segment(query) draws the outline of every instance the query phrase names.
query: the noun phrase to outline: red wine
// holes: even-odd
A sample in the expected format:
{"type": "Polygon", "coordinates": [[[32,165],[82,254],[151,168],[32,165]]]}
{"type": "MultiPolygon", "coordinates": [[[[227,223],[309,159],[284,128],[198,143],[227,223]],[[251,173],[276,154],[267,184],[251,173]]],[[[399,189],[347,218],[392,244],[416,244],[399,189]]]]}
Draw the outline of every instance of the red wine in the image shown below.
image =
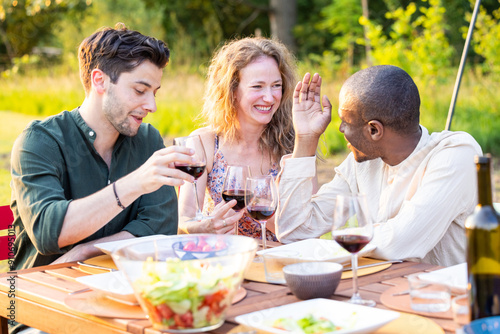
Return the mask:
{"type": "Polygon", "coordinates": [[[261,206],[254,206],[252,207],[247,207],[247,210],[250,216],[254,219],[260,221],[267,220],[271,218],[274,214],[275,212],[275,208],[271,207],[261,206]]]}
{"type": "MultiPolygon", "coordinates": [[[[224,200],[224,201],[228,202],[234,199],[238,202],[237,203],[233,208],[233,210],[238,211],[239,211],[245,208],[245,190],[236,190],[230,189],[232,190],[227,190],[222,192],[222,196],[224,200]]],[[[252,196],[252,192],[247,192],[247,200],[252,196]]]]}
{"type": "Polygon", "coordinates": [[[188,174],[193,176],[196,179],[198,179],[203,173],[206,167],[206,165],[175,165],[175,168],[180,170],[188,174]]]}
{"type": "Polygon", "coordinates": [[[368,244],[371,239],[366,236],[358,235],[336,235],[334,238],[335,241],[350,253],[356,253],[360,251],[362,249],[368,244]]]}

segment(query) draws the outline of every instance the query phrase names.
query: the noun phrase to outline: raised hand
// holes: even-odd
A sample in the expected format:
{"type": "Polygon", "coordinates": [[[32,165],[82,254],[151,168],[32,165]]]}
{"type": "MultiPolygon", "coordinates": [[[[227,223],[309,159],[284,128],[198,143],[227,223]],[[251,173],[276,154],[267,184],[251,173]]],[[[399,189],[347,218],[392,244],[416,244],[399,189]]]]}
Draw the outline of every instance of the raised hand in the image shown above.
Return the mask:
{"type": "Polygon", "coordinates": [[[297,84],[294,92],[293,101],[293,121],[296,139],[296,146],[294,150],[294,157],[307,156],[313,155],[316,149],[319,138],[326,129],[331,120],[331,111],[332,107],[330,102],[325,95],[321,104],[321,86],[322,80],[317,72],[311,77],[310,73],[306,73],[302,81],[297,84]]]}

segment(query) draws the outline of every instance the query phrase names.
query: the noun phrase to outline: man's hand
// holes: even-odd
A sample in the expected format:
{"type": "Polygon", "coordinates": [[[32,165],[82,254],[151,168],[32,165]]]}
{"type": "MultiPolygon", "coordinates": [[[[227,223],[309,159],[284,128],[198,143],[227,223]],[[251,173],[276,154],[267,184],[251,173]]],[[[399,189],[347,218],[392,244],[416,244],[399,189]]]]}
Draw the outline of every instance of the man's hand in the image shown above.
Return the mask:
{"type": "Polygon", "coordinates": [[[103,253],[92,245],[83,244],[79,244],[50,264],[64,263],[78,261],[82,261],[101,254],[103,253]]]}
{"type": "Polygon", "coordinates": [[[311,73],[306,73],[302,81],[297,84],[294,92],[293,101],[293,121],[295,132],[295,145],[293,157],[297,157],[314,156],[320,136],[326,129],[331,120],[331,111],[332,107],[330,102],[326,96],[323,97],[323,102],[321,105],[321,85],[322,81],[320,75],[315,73],[311,80],[311,73]]]}
{"type": "Polygon", "coordinates": [[[131,174],[137,183],[138,181],[141,191],[141,195],[155,191],[164,185],[177,186],[184,184],[184,181],[193,182],[194,178],[188,174],[181,171],[175,168],[175,163],[190,164],[196,162],[192,156],[194,153],[192,149],[173,145],[169,147],[156,151],[144,164],[131,174]]]}

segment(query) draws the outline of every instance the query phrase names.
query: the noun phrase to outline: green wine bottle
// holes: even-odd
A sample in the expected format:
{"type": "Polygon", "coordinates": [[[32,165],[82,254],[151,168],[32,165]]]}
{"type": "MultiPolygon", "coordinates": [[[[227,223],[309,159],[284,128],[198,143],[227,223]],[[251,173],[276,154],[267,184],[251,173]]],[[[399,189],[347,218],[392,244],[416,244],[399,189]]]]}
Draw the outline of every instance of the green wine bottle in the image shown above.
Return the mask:
{"type": "Polygon", "coordinates": [[[500,217],[493,207],[492,194],[491,171],[491,155],[484,156],[476,156],[475,160],[477,171],[478,203],[472,215],[468,217],[465,224],[468,246],[467,256],[468,272],[468,289],[471,321],[476,319],[493,316],[500,315],[500,217]]]}

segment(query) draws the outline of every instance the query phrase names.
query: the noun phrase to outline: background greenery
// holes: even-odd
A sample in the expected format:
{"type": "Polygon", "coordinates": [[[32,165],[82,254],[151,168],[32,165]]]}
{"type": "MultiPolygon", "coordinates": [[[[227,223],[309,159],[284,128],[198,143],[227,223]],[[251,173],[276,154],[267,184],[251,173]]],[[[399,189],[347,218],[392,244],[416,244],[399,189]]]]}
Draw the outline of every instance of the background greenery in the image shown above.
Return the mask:
{"type": "MultiPolygon", "coordinates": [[[[76,53],[80,41],[101,26],[112,26],[117,22],[125,22],[128,27],[165,40],[171,49],[171,61],[166,70],[157,99],[158,111],[147,118],[166,137],[186,134],[202,124],[196,117],[201,108],[206,68],[212,52],[228,39],[256,34],[270,36],[269,11],[270,0],[111,0],[107,1],[77,0],[4,0],[0,6],[0,115],[9,121],[0,124],[0,203],[8,203],[10,197],[8,165],[10,149],[15,138],[30,120],[43,118],[77,106],[83,101],[84,95],[78,77],[76,53]]],[[[353,72],[369,65],[390,64],[400,66],[412,75],[420,90],[422,102],[421,123],[431,131],[442,131],[445,125],[460,58],[474,2],[470,0],[369,0],[369,19],[362,17],[361,0],[289,0],[288,4],[297,6],[297,19],[293,31],[300,76],[307,72],[319,72],[324,78],[323,93],[329,96],[336,110],[338,93],[343,81],[353,72]],[[371,48],[367,54],[366,40],[371,48]]],[[[483,0],[456,106],[451,130],[466,130],[477,139],[484,151],[500,156],[500,128],[498,84],[500,77],[500,0],[483,0]]],[[[323,148],[326,155],[345,154],[345,142],[338,130],[338,119],[335,115],[325,134],[323,148]]]]}

